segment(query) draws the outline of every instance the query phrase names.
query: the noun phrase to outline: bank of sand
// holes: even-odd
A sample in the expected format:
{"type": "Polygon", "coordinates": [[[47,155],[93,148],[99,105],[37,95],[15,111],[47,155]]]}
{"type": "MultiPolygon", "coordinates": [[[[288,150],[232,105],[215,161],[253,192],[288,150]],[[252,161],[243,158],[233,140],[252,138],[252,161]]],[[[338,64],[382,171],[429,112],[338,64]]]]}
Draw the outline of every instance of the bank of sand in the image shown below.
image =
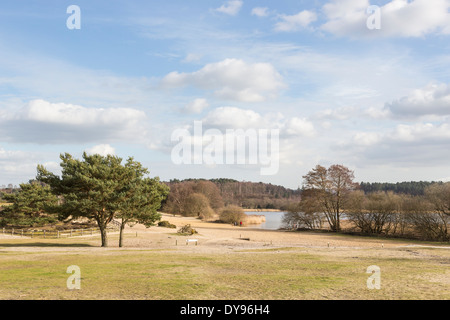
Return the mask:
{"type": "Polygon", "coordinates": [[[192,217],[184,217],[167,214],[162,214],[162,219],[176,225],[176,229],[157,227],[146,228],[141,225],[126,228],[125,246],[137,248],[177,248],[181,246],[195,247],[195,252],[214,252],[226,249],[260,249],[295,247],[304,248],[329,249],[362,249],[367,248],[384,249],[411,246],[415,243],[407,240],[392,240],[380,238],[340,235],[329,233],[307,232],[298,232],[283,230],[265,230],[256,228],[252,225],[243,227],[220,223],[203,221],[192,217]],[[177,230],[186,224],[190,224],[198,233],[190,236],[184,236],[177,234],[177,230]],[[193,242],[186,243],[187,238],[199,240],[196,246],[193,242]]]}
{"type": "MultiPolygon", "coordinates": [[[[163,213],[162,219],[174,224],[176,228],[155,227],[147,228],[142,225],[126,226],[124,236],[124,248],[118,248],[118,232],[108,233],[108,248],[102,248],[99,236],[89,236],[66,239],[46,239],[46,246],[40,246],[42,239],[22,239],[30,243],[25,246],[14,246],[8,245],[8,250],[15,251],[92,251],[105,253],[114,251],[131,249],[136,250],[166,250],[190,253],[218,254],[236,252],[250,251],[286,249],[313,250],[318,253],[337,255],[353,254],[356,249],[360,253],[393,256],[415,254],[408,250],[397,250],[418,246],[416,241],[355,236],[313,232],[301,232],[277,230],[264,230],[249,226],[234,226],[227,224],[203,221],[192,217],[182,217],[163,213]],[[177,233],[178,229],[188,224],[199,233],[192,235],[184,236],[177,233]],[[89,245],[79,246],[74,245],[68,246],[61,245],[61,241],[72,241],[76,244],[80,241],[89,245]],[[197,239],[197,245],[193,242],[186,243],[186,239],[197,239]],[[55,246],[50,245],[54,242],[55,246]]],[[[437,246],[445,250],[444,256],[450,257],[450,245],[437,246]]],[[[13,239],[10,235],[0,235],[0,239],[13,239]]],[[[426,243],[422,246],[432,247],[436,245],[426,243]]],[[[14,236],[15,241],[21,237],[14,236]]]]}

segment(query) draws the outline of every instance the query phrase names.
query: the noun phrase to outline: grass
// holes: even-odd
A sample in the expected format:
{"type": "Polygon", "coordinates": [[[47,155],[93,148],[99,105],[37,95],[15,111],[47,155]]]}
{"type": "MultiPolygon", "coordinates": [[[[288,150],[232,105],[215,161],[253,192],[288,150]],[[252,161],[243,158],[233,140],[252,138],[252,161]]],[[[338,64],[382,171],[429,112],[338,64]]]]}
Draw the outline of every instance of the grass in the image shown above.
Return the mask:
{"type": "Polygon", "coordinates": [[[69,239],[33,241],[15,240],[0,240],[0,299],[84,299],[88,300],[107,299],[146,299],[150,300],[171,299],[228,299],[233,300],[302,299],[450,299],[449,266],[450,262],[448,250],[415,248],[411,250],[399,249],[382,251],[373,249],[336,251],[324,249],[292,248],[245,250],[224,253],[201,253],[179,250],[140,250],[91,247],[90,239],[69,239]],[[66,282],[69,275],[66,271],[69,265],[78,265],[81,270],[81,290],[67,290],[66,282]],[[381,268],[381,290],[368,290],[366,283],[369,276],[366,272],[367,267],[375,264],[381,268]]]}

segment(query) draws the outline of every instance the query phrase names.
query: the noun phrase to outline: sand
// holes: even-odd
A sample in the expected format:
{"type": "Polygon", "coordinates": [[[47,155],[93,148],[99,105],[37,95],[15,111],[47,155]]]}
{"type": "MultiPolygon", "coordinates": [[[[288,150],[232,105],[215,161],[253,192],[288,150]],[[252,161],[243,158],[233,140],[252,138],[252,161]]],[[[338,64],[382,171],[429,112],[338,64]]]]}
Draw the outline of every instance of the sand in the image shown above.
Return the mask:
{"type": "MultiPolygon", "coordinates": [[[[176,250],[185,252],[210,253],[220,253],[244,250],[300,248],[326,252],[333,249],[337,252],[370,249],[386,251],[393,249],[392,254],[398,253],[400,248],[414,248],[412,247],[450,249],[450,245],[429,244],[405,239],[392,239],[356,236],[314,232],[301,232],[281,230],[264,230],[249,226],[234,226],[227,224],[203,221],[197,218],[176,216],[163,213],[162,219],[176,225],[176,229],[155,226],[148,228],[142,225],[126,226],[124,233],[124,248],[118,248],[118,232],[108,233],[108,248],[101,248],[100,237],[87,235],[83,237],[77,237],[69,239],[27,239],[34,243],[47,242],[56,244],[53,248],[50,244],[42,247],[33,246],[33,251],[58,251],[62,250],[81,251],[101,249],[114,250],[134,249],[139,250],[176,250]],[[176,230],[189,223],[198,233],[187,236],[178,234],[176,230]],[[90,246],[81,246],[65,247],[58,244],[62,241],[73,241],[71,239],[89,244],[90,246]],[[187,239],[196,239],[198,242],[186,242],[187,239]]],[[[11,246],[7,250],[18,251],[28,251],[30,246],[11,246]]],[[[0,239],[25,239],[19,236],[4,235],[0,234],[0,239]]]]}
{"type": "Polygon", "coordinates": [[[162,220],[166,220],[178,227],[174,229],[157,227],[146,228],[141,225],[126,228],[125,241],[125,247],[146,248],[172,248],[182,246],[195,246],[196,252],[212,252],[226,248],[231,249],[281,248],[291,247],[312,248],[343,248],[351,249],[374,248],[386,249],[413,246],[417,242],[405,240],[392,240],[381,238],[364,237],[344,235],[337,235],[333,233],[303,232],[298,232],[282,230],[264,230],[249,226],[244,227],[205,221],[190,217],[185,217],[163,214],[162,220]],[[182,236],[177,234],[177,229],[189,223],[198,233],[190,236],[182,236]],[[197,246],[193,243],[186,244],[186,239],[198,239],[197,246]]]}

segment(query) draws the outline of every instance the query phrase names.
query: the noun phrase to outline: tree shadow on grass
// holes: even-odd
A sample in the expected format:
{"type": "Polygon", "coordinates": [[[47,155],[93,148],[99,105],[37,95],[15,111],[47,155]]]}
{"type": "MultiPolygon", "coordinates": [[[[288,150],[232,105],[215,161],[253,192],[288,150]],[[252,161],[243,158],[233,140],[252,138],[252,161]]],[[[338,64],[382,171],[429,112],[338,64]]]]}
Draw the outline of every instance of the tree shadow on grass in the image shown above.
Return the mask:
{"type": "Polygon", "coordinates": [[[27,243],[1,243],[0,241],[0,248],[3,247],[97,247],[89,244],[79,243],[43,243],[39,242],[27,243]]]}

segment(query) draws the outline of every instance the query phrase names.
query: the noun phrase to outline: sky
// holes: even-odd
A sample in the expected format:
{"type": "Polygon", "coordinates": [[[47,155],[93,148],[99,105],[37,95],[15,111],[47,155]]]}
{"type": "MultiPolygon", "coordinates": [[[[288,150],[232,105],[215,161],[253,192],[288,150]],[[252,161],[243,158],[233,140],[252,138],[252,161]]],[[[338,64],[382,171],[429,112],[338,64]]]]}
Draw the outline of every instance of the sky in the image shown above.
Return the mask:
{"type": "Polygon", "coordinates": [[[35,178],[37,165],[41,164],[54,173],[60,173],[60,155],[65,152],[81,159],[83,152],[115,155],[125,159],[132,156],[162,180],[194,178],[223,178],[276,184],[291,188],[301,187],[303,176],[317,165],[341,164],[354,171],[357,182],[450,181],[450,0],[325,0],[321,1],[209,0],[170,0],[166,1],[104,0],[1,1],[0,8],[0,185],[25,183],[35,178]],[[178,164],[173,153],[183,140],[174,139],[174,133],[181,131],[192,136],[191,145],[204,146],[229,131],[240,129],[259,133],[276,132],[277,141],[268,145],[270,155],[277,159],[276,170],[268,174],[261,174],[268,161],[220,162],[203,161],[178,164]],[[196,124],[201,124],[203,131],[195,131],[196,124]]]}

